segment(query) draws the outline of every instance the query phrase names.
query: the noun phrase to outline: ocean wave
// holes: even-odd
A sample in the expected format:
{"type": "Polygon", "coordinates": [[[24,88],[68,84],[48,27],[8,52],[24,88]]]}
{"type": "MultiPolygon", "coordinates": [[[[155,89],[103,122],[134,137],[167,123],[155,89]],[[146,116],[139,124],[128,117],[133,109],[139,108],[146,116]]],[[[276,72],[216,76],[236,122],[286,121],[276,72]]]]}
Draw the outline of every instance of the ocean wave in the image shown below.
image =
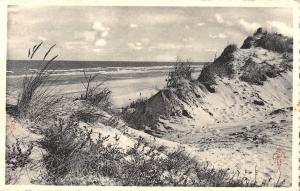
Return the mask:
{"type": "MultiPolygon", "coordinates": [[[[173,67],[171,66],[157,66],[155,67],[107,67],[87,68],[74,69],[62,70],[48,70],[48,71],[51,75],[52,76],[62,76],[83,75],[84,71],[88,75],[94,74],[107,75],[123,75],[128,74],[128,75],[132,74],[143,73],[162,73],[166,72],[166,73],[173,67]]],[[[26,74],[16,74],[14,75],[9,75],[6,77],[11,78],[21,78],[26,76],[26,74]]],[[[194,70],[196,72],[201,70],[202,66],[201,67],[197,66],[191,66],[194,70]]],[[[38,69],[31,69],[27,75],[31,75],[30,74],[38,71],[38,69]]],[[[13,71],[6,71],[10,73],[8,74],[13,74],[13,71]]]]}

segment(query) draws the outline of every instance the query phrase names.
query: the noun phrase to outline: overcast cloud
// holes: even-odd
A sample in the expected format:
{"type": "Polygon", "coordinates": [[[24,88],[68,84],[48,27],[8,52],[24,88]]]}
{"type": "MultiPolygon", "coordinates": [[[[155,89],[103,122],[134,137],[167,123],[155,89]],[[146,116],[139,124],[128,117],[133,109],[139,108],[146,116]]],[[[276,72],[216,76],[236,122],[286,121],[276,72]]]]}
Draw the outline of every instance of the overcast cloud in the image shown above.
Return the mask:
{"type": "Polygon", "coordinates": [[[10,6],[8,10],[8,59],[25,59],[27,55],[27,49],[37,42],[43,41],[47,44],[57,44],[56,50],[60,59],[69,60],[116,60],[157,61],[175,61],[177,57],[189,58],[194,61],[211,61],[217,51],[218,55],[228,43],[235,43],[240,46],[243,40],[260,26],[291,36],[292,32],[292,10],[287,8],[205,8],[151,7],[95,7],[61,6],[25,7],[10,6]]]}

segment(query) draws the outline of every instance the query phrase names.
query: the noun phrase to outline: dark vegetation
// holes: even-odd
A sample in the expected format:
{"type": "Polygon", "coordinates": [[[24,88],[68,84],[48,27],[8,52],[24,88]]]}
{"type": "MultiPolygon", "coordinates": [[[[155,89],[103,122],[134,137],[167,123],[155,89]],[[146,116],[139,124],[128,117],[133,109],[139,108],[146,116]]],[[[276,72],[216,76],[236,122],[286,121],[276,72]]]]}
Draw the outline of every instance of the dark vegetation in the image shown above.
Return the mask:
{"type": "Polygon", "coordinates": [[[280,70],[279,68],[269,64],[266,62],[265,62],[258,64],[254,62],[252,58],[248,58],[250,59],[246,60],[245,65],[241,68],[243,72],[241,76],[240,77],[241,80],[248,82],[252,84],[261,85],[263,85],[263,82],[267,80],[267,77],[272,78],[273,78],[279,75],[280,74],[280,70]]]}
{"type": "Polygon", "coordinates": [[[93,105],[97,106],[107,111],[111,107],[111,103],[110,98],[111,92],[108,88],[104,87],[103,88],[104,81],[99,83],[100,82],[96,82],[96,84],[93,84],[97,77],[97,74],[87,76],[86,72],[84,70],[84,78],[85,80],[82,84],[85,90],[84,94],[81,94],[80,99],[81,100],[85,100],[89,103],[93,105]]]}
{"type": "Polygon", "coordinates": [[[242,46],[241,45],[241,49],[247,49],[253,47],[261,47],[265,49],[273,51],[282,53],[287,52],[293,52],[293,39],[282,35],[275,32],[269,32],[261,28],[259,28],[253,35],[246,38],[242,46]]]}
{"type": "MultiPolygon", "coordinates": [[[[56,45],[52,45],[46,52],[42,60],[42,63],[38,69],[34,72],[30,74],[26,73],[26,74],[23,80],[21,93],[19,95],[15,113],[18,116],[26,118],[30,118],[32,120],[38,120],[40,116],[46,113],[55,102],[57,102],[57,98],[51,94],[51,90],[44,85],[49,82],[49,77],[51,73],[50,69],[53,69],[53,65],[54,61],[59,55],[54,56],[49,60],[47,60],[47,57],[50,53],[52,49],[56,45]]],[[[36,53],[42,45],[42,42],[33,47],[33,48],[28,50],[28,64],[30,64],[36,53]]]]}
{"type": "Polygon", "coordinates": [[[215,82],[216,77],[231,77],[234,73],[233,66],[232,68],[231,61],[234,59],[233,54],[237,49],[237,46],[234,44],[229,44],[224,50],[220,56],[211,64],[204,66],[198,78],[198,81],[202,83],[207,89],[209,91],[213,93],[215,90],[213,86],[214,85],[216,84],[216,80],[215,82]]]}
{"type": "Polygon", "coordinates": [[[188,60],[184,61],[180,59],[177,59],[177,62],[169,72],[166,80],[167,84],[166,87],[171,88],[176,88],[183,85],[183,81],[186,80],[191,81],[192,79],[192,74],[193,70],[190,65],[190,61],[188,60]]]}
{"type": "Polygon", "coordinates": [[[184,115],[188,117],[191,117],[183,107],[179,100],[184,101],[188,103],[186,99],[190,90],[189,90],[193,85],[192,74],[193,70],[190,65],[190,60],[184,61],[180,59],[177,59],[177,62],[169,72],[165,82],[167,82],[166,87],[150,98],[140,98],[132,102],[127,106],[122,109],[122,117],[131,127],[142,130],[147,130],[149,134],[153,133],[150,129],[154,130],[156,133],[160,133],[156,126],[160,117],[167,118],[171,116],[180,116],[184,115]]]}
{"type": "MultiPolygon", "coordinates": [[[[164,152],[164,148],[154,146],[144,140],[143,138],[139,137],[134,147],[126,151],[119,147],[118,144],[112,144],[108,143],[110,136],[104,136],[98,133],[98,137],[95,141],[91,138],[92,130],[78,128],[78,124],[75,119],[70,118],[68,121],[62,121],[48,129],[45,134],[45,138],[38,143],[48,152],[44,157],[44,163],[48,173],[45,177],[41,177],[41,181],[46,184],[63,185],[101,185],[104,177],[109,179],[111,184],[115,185],[134,186],[212,186],[216,187],[223,186],[264,186],[268,182],[259,183],[254,180],[250,180],[245,177],[241,177],[237,174],[231,175],[228,170],[217,170],[213,168],[206,163],[198,163],[186,154],[186,152],[181,148],[172,152],[164,152]]],[[[118,142],[118,136],[112,137],[118,142]]]]}
{"type": "Polygon", "coordinates": [[[10,145],[6,145],[5,163],[6,167],[6,173],[5,180],[6,184],[7,184],[11,183],[16,175],[17,174],[13,172],[19,168],[22,168],[31,163],[32,161],[30,158],[31,152],[32,154],[33,144],[31,143],[24,143],[20,141],[17,139],[15,144],[10,145]]]}
{"type": "Polygon", "coordinates": [[[271,33],[259,28],[253,35],[246,38],[240,49],[248,49],[252,47],[259,47],[263,48],[267,50],[278,52],[283,54],[283,61],[278,65],[272,65],[265,61],[261,63],[257,63],[253,61],[253,58],[256,57],[255,53],[249,56],[245,63],[242,67],[238,66],[234,71],[232,62],[234,58],[233,53],[237,50],[237,46],[233,44],[229,45],[225,48],[223,52],[213,63],[208,65],[204,67],[199,76],[198,81],[202,83],[207,89],[209,91],[213,93],[215,92],[214,86],[216,83],[216,78],[218,77],[222,78],[225,77],[232,78],[237,72],[240,79],[247,82],[251,84],[261,85],[269,78],[273,78],[288,70],[292,70],[292,52],[293,42],[292,38],[287,37],[277,33],[271,33]]]}

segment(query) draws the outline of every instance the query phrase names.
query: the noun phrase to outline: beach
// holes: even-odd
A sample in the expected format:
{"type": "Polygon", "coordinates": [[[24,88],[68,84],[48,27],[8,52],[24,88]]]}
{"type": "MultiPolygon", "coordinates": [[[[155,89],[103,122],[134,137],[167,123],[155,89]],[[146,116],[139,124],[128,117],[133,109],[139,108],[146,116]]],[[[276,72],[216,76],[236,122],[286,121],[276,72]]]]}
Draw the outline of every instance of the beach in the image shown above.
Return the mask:
{"type": "MultiPolygon", "coordinates": [[[[66,96],[73,97],[80,96],[80,94],[84,92],[84,87],[82,83],[85,80],[83,71],[86,71],[86,75],[98,75],[92,85],[103,82],[103,87],[107,87],[111,92],[111,99],[113,108],[120,108],[139,98],[148,98],[153,95],[166,85],[166,81],[167,75],[172,66],[165,66],[157,65],[159,66],[137,67],[109,67],[81,68],[77,68],[54,70],[51,76],[52,81],[47,84],[52,93],[58,96],[66,96]]],[[[19,68],[15,67],[16,72],[10,71],[7,76],[7,88],[11,96],[6,97],[10,99],[9,102],[15,102],[17,98],[17,94],[20,89],[25,74],[19,68]]],[[[202,65],[192,65],[194,71],[193,75],[195,78],[199,75],[202,65]]]]}

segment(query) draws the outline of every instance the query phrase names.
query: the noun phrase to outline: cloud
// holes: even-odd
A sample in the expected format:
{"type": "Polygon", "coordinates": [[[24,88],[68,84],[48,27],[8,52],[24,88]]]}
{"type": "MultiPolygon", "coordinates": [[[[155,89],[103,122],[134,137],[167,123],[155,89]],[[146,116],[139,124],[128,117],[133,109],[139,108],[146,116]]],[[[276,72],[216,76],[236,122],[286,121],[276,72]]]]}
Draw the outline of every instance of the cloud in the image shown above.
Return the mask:
{"type": "Polygon", "coordinates": [[[243,19],[240,19],[238,22],[238,23],[242,29],[246,31],[246,32],[253,33],[261,26],[257,23],[255,22],[249,22],[243,19]]]}
{"type": "Polygon", "coordinates": [[[99,33],[100,33],[101,37],[106,37],[109,33],[110,28],[105,26],[102,22],[96,21],[95,21],[92,26],[93,30],[99,33]]]}
{"type": "Polygon", "coordinates": [[[200,26],[200,27],[205,25],[205,23],[204,22],[200,22],[195,25],[199,26],[200,26]]]}
{"type": "Polygon", "coordinates": [[[142,43],[140,42],[134,42],[136,43],[132,42],[129,42],[128,45],[129,48],[132,49],[136,50],[140,50],[144,47],[142,47],[142,43]]]}
{"type": "Polygon", "coordinates": [[[219,14],[217,13],[216,12],[215,17],[216,21],[219,23],[223,23],[224,21],[223,17],[219,14]]]}
{"type": "Polygon", "coordinates": [[[104,31],[101,33],[101,37],[106,37],[107,36],[109,32],[108,31],[104,31]]]}
{"type": "Polygon", "coordinates": [[[275,31],[279,33],[281,33],[288,36],[293,36],[293,32],[292,27],[291,27],[286,24],[282,22],[276,21],[267,21],[267,26],[268,30],[275,31]]]}
{"type": "Polygon", "coordinates": [[[130,23],[130,28],[137,28],[139,26],[136,24],[132,23],[131,25],[130,23]]]}
{"type": "Polygon", "coordinates": [[[99,22],[100,21],[95,21],[93,24],[92,28],[94,29],[92,30],[99,31],[106,31],[107,29],[108,28],[104,26],[103,23],[99,22]]]}
{"type": "Polygon", "coordinates": [[[215,38],[219,38],[222,39],[227,38],[227,35],[223,33],[220,33],[216,35],[211,35],[210,33],[209,37],[215,39],[215,38]]]}
{"type": "Polygon", "coordinates": [[[102,47],[107,45],[107,43],[105,39],[98,39],[97,41],[96,39],[95,46],[97,46],[100,47],[98,46],[102,47]]]}

